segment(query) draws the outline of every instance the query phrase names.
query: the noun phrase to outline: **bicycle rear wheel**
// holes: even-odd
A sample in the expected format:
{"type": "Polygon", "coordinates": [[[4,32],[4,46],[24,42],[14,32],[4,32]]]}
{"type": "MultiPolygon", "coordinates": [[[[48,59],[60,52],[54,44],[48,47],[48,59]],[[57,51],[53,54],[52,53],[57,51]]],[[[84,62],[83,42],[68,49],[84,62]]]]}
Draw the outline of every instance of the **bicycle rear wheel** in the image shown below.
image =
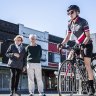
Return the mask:
{"type": "Polygon", "coordinates": [[[91,63],[91,66],[94,72],[96,73],[96,59],[93,59],[91,63]]]}
{"type": "Polygon", "coordinates": [[[96,74],[96,65],[94,65],[94,69],[93,69],[96,74]]]}
{"type": "Polygon", "coordinates": [[[60,70],[59,68],[58,79],[58,90],[59,96],[64,96],[62,95],[70,92],[70,96],[73,96],[73,93],[76,92],[76,77],[75,79],[76,76],[75,75],[76,71],[75,73],[76,70],[73,63],[72,64],[72,60],[68,60],[64,61],[61,65],[60,70]]]}

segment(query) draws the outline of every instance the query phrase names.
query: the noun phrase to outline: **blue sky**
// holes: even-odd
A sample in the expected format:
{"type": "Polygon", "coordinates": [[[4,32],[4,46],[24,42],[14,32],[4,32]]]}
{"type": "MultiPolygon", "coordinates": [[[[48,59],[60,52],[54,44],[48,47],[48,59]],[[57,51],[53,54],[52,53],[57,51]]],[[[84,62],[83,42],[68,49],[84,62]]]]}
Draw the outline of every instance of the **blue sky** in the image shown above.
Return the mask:
{"type": "Polygon", "coordinates": [[[70,5],[75,4],[79,6],[81,10],[80,16],[84,18],[88,21],[90,27],[91,33],[96,33],[96,0],[0,0],[0,19],[14,23],[19,24],[17,23],[24,24],[24,26],[37,30],[41,31],[45,31],[49,32],[49,33],[57,36],[64,37],[66,33],[67,27],[67,23],[69,19],[69,18],[66,13],[67,7],[70,5]]]}

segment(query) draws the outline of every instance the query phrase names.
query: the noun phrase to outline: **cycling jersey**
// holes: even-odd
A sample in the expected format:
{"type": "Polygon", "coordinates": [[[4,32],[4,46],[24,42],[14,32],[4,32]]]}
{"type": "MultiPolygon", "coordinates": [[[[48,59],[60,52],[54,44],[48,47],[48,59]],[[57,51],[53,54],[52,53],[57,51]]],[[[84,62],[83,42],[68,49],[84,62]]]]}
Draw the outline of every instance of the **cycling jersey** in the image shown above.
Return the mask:
{"type": "MultiPolygon", "coordinates": [[[[76,17],[75,22],[75,24],[71,19],[69,22],[68,27],[68,31],[69,33],[73,33],[76,37],[77,38],[76,43],[81,44],[79,43],[83,43],[83,41],[84,41],[86,37],[85,32],[89,32],[89,27],[88,22],[84,19],[80,17],[76,17]]],[[[88,41],[88,44],[92,42],[91,39],[88,41]]]]}

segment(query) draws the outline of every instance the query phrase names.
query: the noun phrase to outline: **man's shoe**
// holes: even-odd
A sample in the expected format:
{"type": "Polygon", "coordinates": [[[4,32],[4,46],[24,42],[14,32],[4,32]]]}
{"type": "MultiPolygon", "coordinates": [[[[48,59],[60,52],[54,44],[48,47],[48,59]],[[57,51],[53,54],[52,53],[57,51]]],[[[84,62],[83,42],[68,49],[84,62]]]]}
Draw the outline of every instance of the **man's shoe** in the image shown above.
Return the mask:
{"type": "Polygon", "coordinates": [[[13,96],[14,92],[12,90],[10,93],[10,96],[13,96]]]}
{"type": "Polygon", "coordinates": [[[29,94],[29,96],[35,96],[33,94],[29,94]]]}
{"type": "Polygon", "coordinates": [[[40,93],[39,96],[47,96],[43,93],[40,93]]]}
{"type": "Polygon", "coordinates": [[[15,90],[15,94],[19,96],[21,96],[20,92],[16,91],[15,90]]]}
{"type": "Polygon", "coordinates": [[[81,94],[88,94],[88,92],[86,90],[84,91],[85,90],[81,91],[81,94]]]}
{"type": "Polygon", "coordinates": [[[95,91],[94,87],[92,88],[91,86],[89,89],[88,96],[94,96],[95,91]]]}

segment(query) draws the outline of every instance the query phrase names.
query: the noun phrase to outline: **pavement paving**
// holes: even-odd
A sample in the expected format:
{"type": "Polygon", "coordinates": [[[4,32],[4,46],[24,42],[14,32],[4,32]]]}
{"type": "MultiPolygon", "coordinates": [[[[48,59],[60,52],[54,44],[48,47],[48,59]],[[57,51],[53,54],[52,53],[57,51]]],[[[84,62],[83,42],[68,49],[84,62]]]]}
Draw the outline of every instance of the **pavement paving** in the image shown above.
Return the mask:
{"type": "MultiPolygon", "coordinates": [[[[46,96],[60,96],[57,94],[46,94],[46,96]]],[[[10,96],[10,94],[0,94],[0,96],[10,96]]],[[[87,95],[81,95],[75,94],[72,96],[89,96],[87,95]]],[[[30,96],[27,94],[21,94],[21,96],[30,96]]],[[[68,94],[63,94],[65,95],[61,95],[64,96],[71,96],[68,94]]],[[[33,95],[36,96],[40,96],[37,94],[33,95]]],[[[17,96],[19,95],[15,95],[13,96],[17,96]]],[[[94,96],[96,96],[95,94],[94,96]]]]}

